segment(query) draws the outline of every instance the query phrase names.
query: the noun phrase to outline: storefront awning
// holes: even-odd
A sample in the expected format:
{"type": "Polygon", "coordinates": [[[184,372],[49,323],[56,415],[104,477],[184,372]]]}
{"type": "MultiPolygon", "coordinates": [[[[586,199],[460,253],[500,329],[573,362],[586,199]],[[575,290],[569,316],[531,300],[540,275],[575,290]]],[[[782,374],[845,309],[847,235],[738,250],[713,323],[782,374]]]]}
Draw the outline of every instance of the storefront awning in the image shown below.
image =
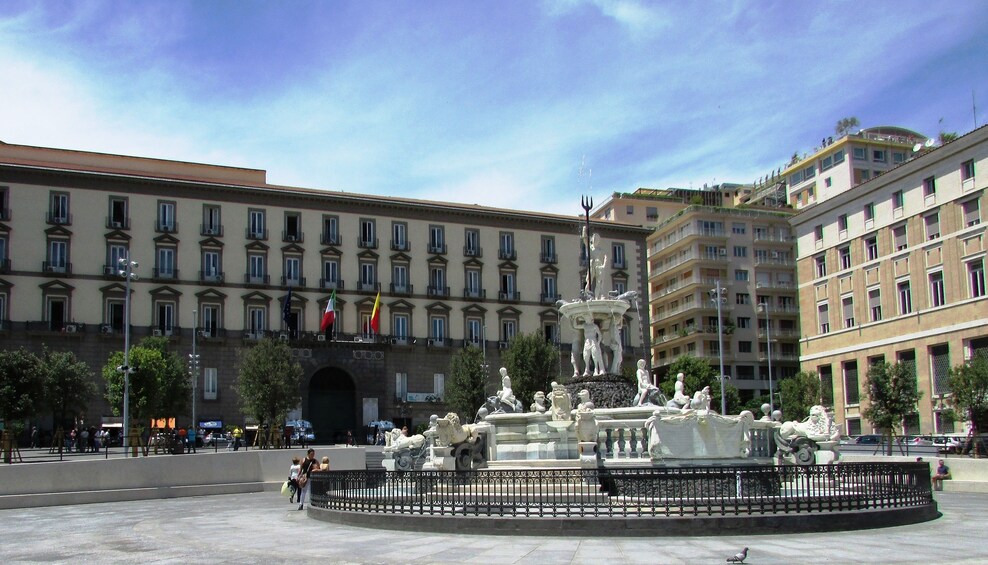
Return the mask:
{"type": "Polygon", "coordinates": [[[200,420],[199,423],[199,427],[205,429],[223,429],[223,424],[221,420],[200,420]]]}

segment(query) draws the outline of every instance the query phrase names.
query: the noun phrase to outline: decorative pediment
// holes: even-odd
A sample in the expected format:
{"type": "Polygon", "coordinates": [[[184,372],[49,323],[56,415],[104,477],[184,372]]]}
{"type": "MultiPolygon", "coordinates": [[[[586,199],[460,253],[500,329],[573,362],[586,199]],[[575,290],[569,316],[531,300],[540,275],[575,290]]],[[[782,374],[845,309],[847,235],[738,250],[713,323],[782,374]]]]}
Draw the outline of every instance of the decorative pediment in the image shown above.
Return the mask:
{"type": "Polygon", "coordinates": [[[448,260],[444,257],[440,255],[433,255],[428,258],[428,262],[430,266],[439,266],[437,265],[445,266],[448,264],[448,260]]]}
{"type": "Polygon", "coordinates": [[[163,234],[158,236],[153,239],[156,245],[172,245],[176,246],[180,243],[179,239],[168,233],[163,234]]]}
{"type": "Polygon", "coordinates": [[[333,256],[338,257],[342,255],[341,251],[337,247],[333,246],[323,248],[320,252],[320,255],[327,256],[333,256]]]}
{"type": "Polygon", "coordinates": [[[484,263],[476,258],[471,258],[464,261],[464,266],[467,268],[477,268],[479,269],[483,267],[484,263]]]}
{"type": "Polygon", "coordinates": [[[245,294],[241,297],[244,302],[261,302],[268,303],[271,301],[271,297],[264,293],[259,291],[253,291],[245,294]]]}
{"type": "Polygon", "coordinates": [[[61,225],[56,225],[46,229],[44,232],[48,237],[64,237],[66,238],[71,237],[72,233],[70,230],[61,225]]]}
{"type": "MultiPolygon", "coordinates": [[[[320,313],[325,312],[326,307],[330,297],[326,296],[327,297],[317,300],[317,304],[319,305],[320,313]]],[[[337,297],[335,304],[335,312],[341,312],[347,301],[337,297]]]]}
{"type": "Polygon", "coordinates": [[[427,311],[434,312],[441,312],[446,313],[450,312],[452,308],[446,304],[442,302],[436,302],[429,304],[425,307],[427,311]]]}
{"type": "Polygon", "coordinates": [[[179,297],[183,293],[171,287],[166,285],[166,286],[157,287],[149,291],[149,294],[157,298],[164,297],[179,297]]]}
{"type": "Polygon", "coordinates": [[[365,308],[373,308],[374,303],[377,297],[371,296],[367,297],[355,302],[355,304],[359,310],[365,308]]]}
{"type": "Polygon", "coordinates": [[[392,262],[403,263],[411,263],[411,257],[403,252],[399,252],[394,254],[389,257],[392,262]]]}
{"type": "MultiPolygon", "coordinates": [[[[113,283],[99,288],[100,292],[104,294],[117,294],[124,295],[126,292],[126,287],[124,283],[113,283]]],[[[132,295],[134,293],[134,289],[132,287],[131,291],[132,295]]]]}
{"type": "Polygon", "coordinates": [[[467,315],[485,316],[488,309],[486,309],[477,304],[472,304],[461,309],[464,314],[467,315]]]}
{"type": "Polygon", "coordinates": [[[392,310],[412,310],[415,306],[411,303],[403,299],[399,300],[393,301],[387,304],[388,308],[392,310]]]}
{"type": "Polygon", "coordinates": [[[558,310],[554,309],[546,309],[539,312],[540,319],[547,320],[554,320],[552,319],[558,320],[559,316],[558,310]]]}
{"type": "MultiPolygon", "coordinates": [[[[292,293],[292,304],[300,304],[305,305],[310,300],[302,295],[296,293],[292,293]]],[[[278,299],[279,303],[284,305],[285,298],[289,295],[286,294],[279,298],[278,299]]]]}
{"type": "Polygon", "coordinates": [[[39,287],[44,292],[48,293],[61,291],[64,292],[70,292],[74,291],[74,287],[58,279],[38,285],[39,287]]]}
{"type": "Polygon", "coordinates": [[[518,309],[512,306],[508,306],[497,310],[497,314],[502,317],[520,317],[522,312],[518,309]]]}
{"type": "Polygon", "coordinates": [[[195,296],[200,300],[219,300],[223,301],[227,298],[226,294],[219,291],[214,288],[210,288],[196,293],[195,296]]]}
{"type": "Polygon", "coordinates": [[[518,268],[517,264],[511,261],[505,261],[500,263],[498,267],[501,270],[507,270],[516,271],[518,268]]]}
{"type": "Polygon", "coordinates": [[[365,260],[371,260],[375,261],[379,259],[379,254],[369,249],[366,249],[357,254],[358,259],[365,260]]]}
{"type": "Polygon", "coordinates": [[[262,252],[266,252],[269,250],[269,246],[260,241],[255,240],[245,246],[245,248],[248,252],[253,251],[262,252]]]}
{"type": "Polygon", "coordinates": [[[296,254],[300,254],[300,255],[304,253],[304,248],[294,242],[289,244],[282,247],[281,250],[283,253],[296,254]]]}
{"type": "Polygon", "coordinates": [[[5,279],[0,279],[0,288],[8,289],[13,287],[14,285],[8,281],[4,280],[5,279]]]}
{"type": "Polygon", "coordinates": [[[12,230],[11,229],[7,224],[0,222],[0,233],[8,233],[12,230]]]}
{"type": "Polygon", "coordinates": [[[199,242],[200,247],[205,248],[221,248],[224,246],[224,242],[214,237],[207,237],[199,242]]]}
{"type": "Polygon", "coordinates": [[[555,275],[559,273],[559,269],[553,265],[549,264],[544,266],[539,269],[542,274],[551,274],[555,275]]]}
{"type": "Polygon", "coordinates": [[[105,234],[105,239],[109,241],[130,241],[132,238],[128,233],[121,230],[116,229],[111,231],[110,231],[105,234]]]}

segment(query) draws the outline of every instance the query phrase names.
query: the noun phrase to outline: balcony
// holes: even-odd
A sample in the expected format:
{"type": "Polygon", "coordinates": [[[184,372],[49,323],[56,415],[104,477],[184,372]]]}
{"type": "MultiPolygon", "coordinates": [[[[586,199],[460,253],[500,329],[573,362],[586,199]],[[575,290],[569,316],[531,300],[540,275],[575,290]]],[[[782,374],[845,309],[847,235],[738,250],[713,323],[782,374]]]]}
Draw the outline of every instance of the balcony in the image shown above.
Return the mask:
{"type": "Polygon", "coordinates": [[[754,241],[761,243],[775,243],[792,245],[795,241],[795,236],[789,236],[765,233],[766,232],[755,232],[753,235],[754,241]]]}
{"type": "Polygon", "coordinates": [[[427,338],[427,347],[449,347],[453,341],[448,338],[427,338]]]}
{"type": "Polygon", "coordinates": [[[680,232],[671,233],[659,242],[653,244],[652,251],[653,254],[668,248],[672,247],[681,242],[697,237],[724,239],[729,237],[725,229],[701,228],[695,224],[691,224],[688,228],[680,232]]]}
{"type": "Polygon", "coordinates": [[[72,264],[65,262],[56,262],[44,261],[42,265],[42,272],[49,273],[70,274],[72,271],[72,264]]]}
{"type": "Polygon", "coordinates": [[[211,283],[218,284],[224,282],[224,273],[215,271],[199,271],[199,281],[205,283],[211,283]]]}
{"type": "Polygon", "coordinates": [[[540,296],[540,303],[545,304],[555,304],[561,297],[556,293],[549,294],[541,293],[540,296]]]}
{"type": "Polygon", "coordinates": [[[178,279],[179,272],[178,269],[166,268],[152,268],[152,279],[174,280],[178,279]]]}
{"type": "Polygon", "coordinates": [[[619,260],[614,260],[611,265],[613,269],[615,269],[622,270],[627,269],[627,262],[623,259],[619,260]]]}
{"type": "Polygon", "coordinates": [[[46,223],[53,225],[72,225],[72,218],[71,214],[56,213],[48,212],[46,215],[46,223]]]}
{"type": "Polygon", "coordinates": [[[520,292],[516,291],[499,291],[498,296],[498,300],[501,301],[517,302],[520,301],[520,292]]]}
{"type": "Polygon", "coordinates": [[[475,257],[477,258],[482,257],[482,248],[478,246],[464,246],[463,250],[464,252],[464,256],[469,257],[475,257]]]}
{"type": "Polygon", "coordinates": [[[369,249],[378,249],[378,238],[368,238],[360,237],[358,240],[358,247],[369,249]]]}
{"type": "Polygon", "coordinates": [[[177,233],[178,229],[178,222],[174,221],[163,221],[159,219],[155,221],[155,231],[159,233],[177,233]]]}
{"type": "Polygon", "coordinates": [[[795,261],[790,258],[782,256],[760,257],[756,255],[754,262],[756,266],[766,268],[785,268],[790,269],[795,267],[795,261]]]}
{"type": "Polygon", "coordinates": [[[555,252],[541,252],[541,262],[549,264],[554,264],[558,262],[558,258],[555,252]]]}
{"type": "Polygon", "coordinates": [[[206,236],[223,237],[223,226],[218,224],[201,224],[200,229],[200,236],[206,236]]]}
{"type": "Polygon", "coordinates": [[[306,277],[289,277],[281,276],[281,286],[302,287],[306,286],[306,277]]]}
{"type": "Polygon", "coordinates": [[[378,282],[373,282],[359,281],[357,287],[356,291],[365,292],[375,292],[380,291],[382,285],[378,282]]]}
{"type": "Polygon", "coordinates": [[[795,283],[788,281],[760,281],[756,283],[756,289],[770,291],[786,291],[793,292],[797,289],[795,283]]]}
{"type": "Polygon", "coordinates": [[[438,243],[430,242],[428,245],[428,253],[433,254],[447,254],[447,245],[444,243],[438,243]]]}
{"type": "Polygon", "coordinates": [[[771,336],[772,341],[779,340],[797,340],[800,338],[800,334],[799,330],[791,329],[772,329],[768,332],[764,327],[760,327],[757,332],[758,338],[763,340],[771,336]]]}
{"type": "Polygon", "coordinates": [[[340,290],[344,289],[344,281],[339,279],[332,280],[328,279],[321,278],[319,284],[321,289],[326,290],[331,290],[333,289],[340,290]]]}
{"type": "Polygon", "coordinates": [[[149,334],[154,337],[176,337],[180,336],[182,332],[180,327],[176,326],[160,325],[155,326],[151,326],[147,329],[149,334]]]}
{"type": "Polygon", "coordinates": [[[106,217],[106,229],[117,229],[130,230],[130,222],[129,218],[123,217],[106,217]]]}
{"type": "Polygon", "coordinates": [[[304,240],[304,234],[300,231],[296,230],[294,231],[284,230],[282,234],[282,238],[283,242],[296,243],[302,243],[304,240]]]}
{"type": "Polygon", "coordinates": [[[410,250],[410,246],[408,240],[391,240],[390,244],[392,250],[397,251],[406,251],[406,252],[410,250]]]}
{"type": "Polygon", "coordinates": [[[245,228],[245,238],[252,240],[268,240],[268,230],[264,229],[254,228],[245,228]]]}
{"type": "Polygon", "coordinates": [[[431,285],[427,287],[427,293],[429,297],[449,297],[449,286],[433,286],[431,285]]]}
{"type": "Polygon", "coordinates": [[[508,260],[513,261],[517,259],[517,255],[515,249],[505,249],[501,248],[503,249],[499,249],[498,256],[500,260],[508,260]]]}
{"type": "Polygon", "coordinates": [[[320,241],[321,245],[340,245],[340,239],[339,234],[335,233],[325,233],[325,232],[321,234],[320,241]]]}
{"type": "Polygon", "coordinates": [[[244,283],[250,285],[270,285],[270,275],[266,275],[250,274],[249,273],[244,275],[244,283]]]}
{"type": "Polygon", "coordinates": [[[400,284],[390,283],[390,293],[393,295],[403,295],[407,296],[413,294],[413,284],[400,284]]]}
{"type": "Polygon", "coordinates": [[[486,299],[486,290],[479,288],[464,288],[463,295],[464,298],[481,300],[486,299]]]}

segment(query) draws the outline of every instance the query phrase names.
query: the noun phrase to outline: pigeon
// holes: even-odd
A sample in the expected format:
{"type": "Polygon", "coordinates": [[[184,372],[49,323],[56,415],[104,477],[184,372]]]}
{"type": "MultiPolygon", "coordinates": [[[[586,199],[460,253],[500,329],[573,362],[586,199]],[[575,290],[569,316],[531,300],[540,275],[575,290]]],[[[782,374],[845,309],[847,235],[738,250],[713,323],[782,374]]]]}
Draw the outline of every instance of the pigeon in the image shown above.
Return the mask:
{"type": "Polygon", "coordinates": [[[727,559],[726,561],[732,563],[743,563],[747,556],[748,548],[744,547],[742,551],[727,559]]]}

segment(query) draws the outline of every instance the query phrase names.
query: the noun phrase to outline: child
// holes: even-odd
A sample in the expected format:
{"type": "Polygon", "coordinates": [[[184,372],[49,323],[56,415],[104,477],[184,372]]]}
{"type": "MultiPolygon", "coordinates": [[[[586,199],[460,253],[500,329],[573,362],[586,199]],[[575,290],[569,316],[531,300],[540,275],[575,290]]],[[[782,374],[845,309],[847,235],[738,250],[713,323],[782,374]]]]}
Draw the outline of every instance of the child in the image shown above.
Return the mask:
{"type": "Polygon", "coordinates": [[[299,457],[292,457],[292,464],[290,468],[289,482],[289,486],[291,490],[290,503],[294,502],[294,498],[299,494],[299,500],[301,503],[301,497],[298,492],[300,492],[297,480],[301,469],[299,457]]]}

